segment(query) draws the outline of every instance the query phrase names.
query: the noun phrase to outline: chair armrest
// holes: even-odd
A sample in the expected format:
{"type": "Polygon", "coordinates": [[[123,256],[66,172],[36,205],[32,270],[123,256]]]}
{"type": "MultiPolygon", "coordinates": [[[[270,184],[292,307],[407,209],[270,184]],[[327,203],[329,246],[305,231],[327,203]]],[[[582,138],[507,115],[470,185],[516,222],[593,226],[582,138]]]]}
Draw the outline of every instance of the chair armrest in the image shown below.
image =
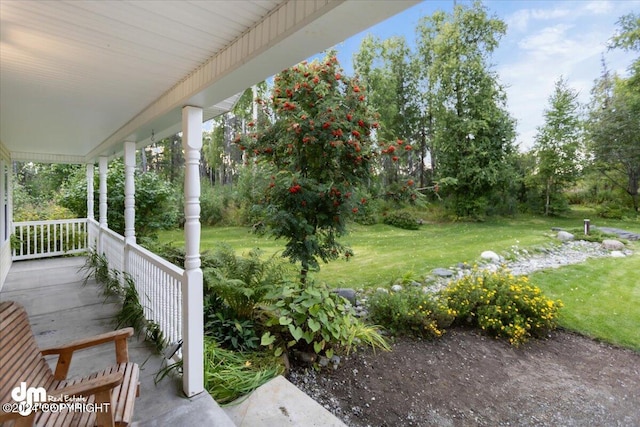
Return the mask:
{"type": "Polygon", "coordinates": [[[123,374],[120,372],[115,372],[110,374],[78,382],[78,383],[54,390],[48,392],[48,394],[64,401],[64,398],[73,396],[80,397],[88,397],[103,391],[109,391],[119,385],[123,382],[123,374]]]}
{"type": "Polygon", "coordinates": [[[65,380],[74,351],[88,348],[110,342],[115,342],[116,359],[116,363],[128,363],[128,346],[127,339],[134,334],[133,328],[129,327],[83,339],[73,341],[67,344],[60,346],[40,350],[42,355],[59,355],[54,375],[55,380],[65,380]]]}
{"type": "MultiPolygon", "coordinates": [[[[125,342],[128,337],[132,336],[134,332],[133,328],[129,327],[114,331],[109,332],[86,338],[73,341],[58,347],[53,347],[40,350],[43,355],[60,354],[69,350],[73,351],[81,349],[87,348],[105,343],[121,340],[125,342]]],[[[120,363],[127,363],[125,362],[117,362],[120,363]]]]}

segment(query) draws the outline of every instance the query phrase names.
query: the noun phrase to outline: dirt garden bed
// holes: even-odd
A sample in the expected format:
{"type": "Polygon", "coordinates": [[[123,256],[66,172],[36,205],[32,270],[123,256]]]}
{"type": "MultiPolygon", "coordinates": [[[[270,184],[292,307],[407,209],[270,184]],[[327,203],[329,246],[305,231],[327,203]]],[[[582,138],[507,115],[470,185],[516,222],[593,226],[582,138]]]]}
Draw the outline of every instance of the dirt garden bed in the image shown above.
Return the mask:
{"type": "Polygon", "coordinates": [[[475,331],[458,329],[450,331],[437,341],[423,341],[405,338],[396,339],[391,352],[362,351],[343,358],[338,369],[319,373],[299,368],[292,370],[289,379],[350,426],[482,426],[507,425],[530,426],[629,426],[640,425],[640,353],[604,344],[573,333],[556,331],[545,340],[535,340],[518,349],[512,348],[508,343],[485,336],[475,331]]]}

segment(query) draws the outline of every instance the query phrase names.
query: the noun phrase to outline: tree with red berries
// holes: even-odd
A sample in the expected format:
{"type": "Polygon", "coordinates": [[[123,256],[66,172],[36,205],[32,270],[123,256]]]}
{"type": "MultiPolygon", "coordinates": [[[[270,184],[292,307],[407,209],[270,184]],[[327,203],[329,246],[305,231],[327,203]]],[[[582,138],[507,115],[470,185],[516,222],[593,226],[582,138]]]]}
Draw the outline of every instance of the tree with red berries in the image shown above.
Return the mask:
{"type": "Polygon", "coordinates": [[[344,75],[333,52],[329,52],[322,61],[304,62],[275,75],[271,99],[261,103],[275,113],[274,121],[251,134],[239,136],[236,141],[242,149],[255,156],[270,178],[261,203],[266,228],[274,237],[288,240],[283,256],[301,264],[301,279],[304,283],[308,271],[319,269],[319,260],[326,262],[344,255],[348,258],[352,255],[351,251],[336,240],[346,232],[346,221],[360,209],[367,200],[353,196],[357,189],[369,180],[377,150],[382,150],[396,158],[398,153],[410,150],[403,145],[387,144],[374,140],[378,123],[373,112],[366,106],[366,91],[357,78],[351,78],[344,75]]]}

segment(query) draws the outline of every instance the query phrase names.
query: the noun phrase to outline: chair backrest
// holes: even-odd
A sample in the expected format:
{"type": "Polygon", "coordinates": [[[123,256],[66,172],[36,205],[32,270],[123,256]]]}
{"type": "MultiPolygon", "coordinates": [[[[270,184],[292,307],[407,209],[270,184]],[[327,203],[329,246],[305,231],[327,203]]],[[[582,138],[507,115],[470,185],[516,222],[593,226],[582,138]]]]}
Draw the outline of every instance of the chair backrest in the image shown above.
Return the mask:
{"type": "Polygon", "coordinates": [[[13,301],[0,302],[0,403],[16,403],[11,395],[13,389],[21,386],[22,382],[26,383],[26,387],[43,387],[48,391],[54,382],[53,374],[47,362],[41,354],[32,331],[26,311],[23,306],[13,301]]]}

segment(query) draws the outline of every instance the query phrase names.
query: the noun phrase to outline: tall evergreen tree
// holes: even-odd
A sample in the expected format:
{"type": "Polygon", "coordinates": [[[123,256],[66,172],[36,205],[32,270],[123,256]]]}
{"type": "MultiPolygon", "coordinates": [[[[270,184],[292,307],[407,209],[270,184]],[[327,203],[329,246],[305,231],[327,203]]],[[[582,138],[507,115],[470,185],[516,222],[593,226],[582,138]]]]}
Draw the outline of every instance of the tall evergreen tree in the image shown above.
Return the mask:
{"type": "Polygon", "coordinates": [[[424,87],[428,88],[427,98],[430,105],[430,121],[433,126],[432,148],[437,160],[437,180],[449,184],[445,190],[455,212],[461,216],[476,216],[485,214],[489,206],[513,179],[512,156],[514,152],[514,122],[506,110],[506,96],[496,74],[490,67],[490,57],[506,30],[506,24],[496,17],[491,17],[479,1],[470,6],[456,5],[452,14],[440,11],[422,19],[418,26],[418,48],[423,59],[424,87]]]}

